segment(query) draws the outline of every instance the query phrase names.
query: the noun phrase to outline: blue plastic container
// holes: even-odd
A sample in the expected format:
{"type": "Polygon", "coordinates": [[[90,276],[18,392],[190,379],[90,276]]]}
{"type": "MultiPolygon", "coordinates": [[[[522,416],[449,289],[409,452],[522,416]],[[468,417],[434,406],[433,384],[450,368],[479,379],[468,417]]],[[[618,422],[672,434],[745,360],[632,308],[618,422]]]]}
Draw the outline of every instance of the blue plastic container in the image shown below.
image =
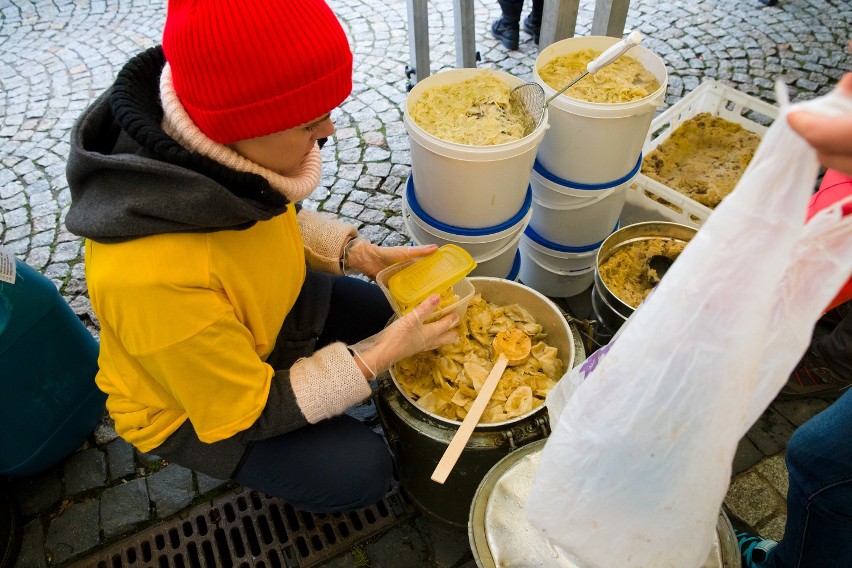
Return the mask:
{"type": "Polygon", "coordinates": [[[0,476],[27,476],[49,468],[79,447],[93,430],[102,415],[106,397],[96,386],[94,379],[97,372],[98,343],[70,308],[51,281],[21,261],[15,260],[17,277],[13,285],[0,280],[0,387],[4,395],[0,398],[0,476]]]}

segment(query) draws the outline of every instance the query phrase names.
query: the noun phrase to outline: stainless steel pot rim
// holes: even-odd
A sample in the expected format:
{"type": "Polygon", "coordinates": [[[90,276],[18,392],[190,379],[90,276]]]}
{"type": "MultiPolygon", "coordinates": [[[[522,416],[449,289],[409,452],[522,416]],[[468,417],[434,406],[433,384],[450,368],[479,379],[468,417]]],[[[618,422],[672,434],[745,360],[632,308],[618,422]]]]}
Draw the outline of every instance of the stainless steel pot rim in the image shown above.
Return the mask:
{"type": "Polygon", "coordinates": [[[650,221],[626,226],[616,231],[604,240],[596,255],[595,270],[595,285],[601,288],[599,299],[620,316],[627,318],[636,309],[624,301],[607,286],[600,274],[600,265],[621,248],[634,243],[657,238],[668,239],[688,243],[698,231],[693,227],[678,223],[662,221],[650,221]]]}
{"type": "MultiPolygon", "coordinates": [[[[415,409],[439,425],[451,426],[453,429],[457,429],[463,423],[459,420],[451,420],[432,412],[428,411],[416,404],[415,400],[408,395],[398,382],[393,372],[389,372],[393,385],[401,396],[415,409]]],[[[474,430],[501,430],[518,422],[524,421],[528,418],[544,411],[545,405],[543,404],[524,414],[502,422],[491,422],[487,423],[483,422],[478,423],[474,430]]]]}
{"type": "MultiPolygon", "coordinates": [[[[582,341],[577,341],[575,330],[564,317],[558,306],[545,296],[533,289],[519,283],[500,278],[490,277],[469,277],[477,292],[481,291],[480,283],[485,287],[496,285],[510,289],[521,289],[527,294],[536,298],[544,304],[548,306],[564,325],[567,332],[568,353],[564,353],[565,349],[559,348],[559,355],[567,369],[585,359],[585,351],[582,346],[582,341]]],[[[388,374],[395,389],[410,406],[436,426],[446,426],[456,429],[461,425],[461,421],[449,419],[424,409],[418,405],[401,386],[397,380],[392,366],[388,374]]],[[[475,431],[503,430],[546,411],[546,406],[542,404],[528,412],[505,421],[477,424],[475,431]]]]}

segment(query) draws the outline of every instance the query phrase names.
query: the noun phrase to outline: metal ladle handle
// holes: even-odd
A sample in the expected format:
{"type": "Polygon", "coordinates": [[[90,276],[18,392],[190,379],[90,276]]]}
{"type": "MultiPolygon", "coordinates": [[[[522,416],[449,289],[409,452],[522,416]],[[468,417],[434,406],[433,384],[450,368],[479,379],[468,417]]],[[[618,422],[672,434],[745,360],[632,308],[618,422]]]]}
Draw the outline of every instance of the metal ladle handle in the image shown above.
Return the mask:
{"type": "Polygon", "coordinates": [[[572,81],[545,101],[545,107],[558,96],[587,75],[595,73],[608,65],[617,59],[632,47],[640,44],[643,38],[642,34],[637,31],[632,31],[628,35],[618,42],[610,47],[593,60],[587,64],[586,71],[572,81]]]}

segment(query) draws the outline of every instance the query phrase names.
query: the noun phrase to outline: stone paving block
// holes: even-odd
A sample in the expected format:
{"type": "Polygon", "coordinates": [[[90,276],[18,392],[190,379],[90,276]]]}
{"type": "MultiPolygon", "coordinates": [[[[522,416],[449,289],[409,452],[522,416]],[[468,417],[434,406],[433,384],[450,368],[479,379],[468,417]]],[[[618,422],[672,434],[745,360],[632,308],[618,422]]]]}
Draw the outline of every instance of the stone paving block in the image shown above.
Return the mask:
{"type": "Polygon", "coordinates": [[[780,514],[755,527],[760,535],[766,538],[769,538],[777,541],[783,538],[786,520],[786,514],[780,514]]]}
{"type": "Polygon", "coordinates": [[[229,482],[229,480],[218,479],[199,472],[195,472],[196,477],[198,494],[202,495],[219,487],[229,482]]]}
{"type": "Polygon", "coordinates": [[[110,479],[114,480],[131,475],[135,472],[136,467],[134,459],[134,449],[129,443],[120,438],[117,438],[106,447],[109,464],[110,479]]]}
{"type": "Polygon", "coordinates": [[[764,455],[770,456],[780,452],[786,448],[786,444],[795,429],[793,425],[780,414],[770,407],[757,421],[748,432],[747,436],[764,455]]]}
{"type": "Polygon", "coordinates": [[[156,513],[159,518],[167,517],[189,505],[194,496],[192,474],[191,470],[178,465],[172,464],[159,471],[148,476],[147,480],[149,497],[156,507],[156,513]]]}
{"type": "Polygon", "coordinates": [[[48,509],[59,502],[63,494],[61,478],[59,469],[51,469],[33,476],[11,479],[10,485],[19,510],[22,516],[30,517],[48,509]]]}
{"type": "Polygon", "coordinates": [[[466,530],[453,529],[420,515],[414,520],[414,525],[428,544],[433,565],[437,568],[453,568],[466,558],[471,556],[471,552],[468,535],[466,530]]]}
{"type": "Polygon", "coordinates": [[[139,451],[134,448],[135,453],[140,462],[147,465],[153,464],[158,462],[162,459],[158,455],[150,453],[144,453],[139,451]]]}
{"type": "Polygon", "coordinates": [[[69,507],[50,523],[45,543],[46,549],[52,564],[62,562],[95,546],[100,543],[99,528],[99,507],[100,503],[98,499],[91,499],[82,503],[74,504],[69,507]]]}
{"type": "Polygon", "coordinates": [[[357,568],[355,567],[361,568],[356,562],[353,553],[349,552],[340,556],[339,556],[319,565],[319,568],[357,568]]]}
{"type": "Polygon", "coordinates": [[[13,568],[46,568],[45,552],[44,547],[44,531],[40,520],[36,519],[28,523],[24,526],[21,545],[18,555],[13,568]]]}
{"type": "Polygon", "coordinates": [[[394,527],[378,540],[365,545],[365,550],[370,561],[370,568],[431,568],[427,546],[421,535],[410,525],[405,524],[394,527]]]}
{"type": "Polygon", "coordinates": [[[764,454],[745,436],[739,443],[732,465],[732,472],[734,475],[747,470],[757,464],[760,460],[765,458],[764,454]]]}
{"type": "Polygon", "coordinates": [[[782,497],[786,499],[787,493],[789,486],[789,477],[785,462],[785,458],[784,454],[777,454],[766,459],[757,464],[753,470],[764,477],[782,497]]]}
{"type": "Polygon", "coordinates": [[[100,514],[101,518],[101,527],[104,532],[104,536],[108,538],[125,532],[142,522],[147,521],[150,517],[150,503],[145,478],[138,478],[116,486],[106,489],[101,496],[100,514]]]}
{"type": "Polygon", "coordinates": [[[753,472],[748,472],[734,479],[728,491],[725,502],[733,514],[753,526],[773,516],[779,509],[783,509],[784,505],[783,499],[765,479],[753,472]]]}
{"type": "Polygon", "coordinates": [[[64,472],[65,490],[68,495],[74,495],[87,490],[105,486],[106,480],[106,460],[104,454],[100,449],[94,448],[73,454],[65,461],[64,472]]]}
{"type": "Polygon", "coordinates": [[[787,401],[776,401],[770,406],[795,426],[799,426],[829,406],[829,402],[820,399],[810,398],[787,401]]]}

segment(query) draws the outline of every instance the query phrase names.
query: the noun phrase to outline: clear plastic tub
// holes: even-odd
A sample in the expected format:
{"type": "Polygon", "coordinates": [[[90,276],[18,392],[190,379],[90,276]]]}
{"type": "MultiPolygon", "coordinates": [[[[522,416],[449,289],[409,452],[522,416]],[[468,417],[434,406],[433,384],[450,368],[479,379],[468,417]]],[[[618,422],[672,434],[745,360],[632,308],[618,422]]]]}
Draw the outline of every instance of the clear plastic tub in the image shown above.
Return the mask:
{"type": "Polygon", "coordinates": [[[468,253],[456,245],[446,245],[434,254],[424,258],[413,259],[390,266],[377,274],[376,280],[397,316],[402,316],[433,294],[442,293],[451,287],[458,300],[435,310],[426,321],[435,321],[452,312],[462,318],[474,292],[473,285],[464,277],[477,265],[468,253]]]}

